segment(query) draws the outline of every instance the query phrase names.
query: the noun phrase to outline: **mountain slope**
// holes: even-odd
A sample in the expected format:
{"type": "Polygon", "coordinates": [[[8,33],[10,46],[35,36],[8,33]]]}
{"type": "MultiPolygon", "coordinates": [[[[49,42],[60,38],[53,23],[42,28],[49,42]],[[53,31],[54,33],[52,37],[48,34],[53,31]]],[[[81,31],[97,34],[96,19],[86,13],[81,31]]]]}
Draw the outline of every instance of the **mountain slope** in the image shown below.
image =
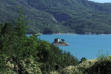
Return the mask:
{"type": "Polygon", "coordinates": [[[15,18],[17,18],[18,11],[20,7],[22,7],[24,12],[24,15],[27,16],[27,20],[31,23],[29,23],[30,27],[29,32],[34,32],[51,33],[59,33],[57,32],[65,33],[69,32],[74,33],[107,33],[111,33],[111,4],[104,4],[96,3],[86,0],[0,0],[0,21],[3,22],[10,21],[14,21],[15,18]]]}

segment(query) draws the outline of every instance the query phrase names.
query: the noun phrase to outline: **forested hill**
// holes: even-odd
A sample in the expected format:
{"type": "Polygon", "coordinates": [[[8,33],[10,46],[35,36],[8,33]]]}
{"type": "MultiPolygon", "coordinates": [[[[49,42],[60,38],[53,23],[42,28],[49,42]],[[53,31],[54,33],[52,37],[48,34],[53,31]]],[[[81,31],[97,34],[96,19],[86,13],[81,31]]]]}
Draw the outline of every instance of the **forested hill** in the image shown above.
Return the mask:
{"type": "Polygon", "coordinates": [[[27,24],[30,25],[30,29],[27,31],[32,32],[50,33],[70,33],[105,33],[111,33],[111,4],[109,3],[101,4],[103,3],[97,3],[86,0],[0,0],[0,22],[2,23],[8,21],[8,22],[10,21],[14,22],[15,20],[16,17],[17,19],[18,11],[21,7],[22,8],[26,17],[27,21],[31,23],[27,24]]]}

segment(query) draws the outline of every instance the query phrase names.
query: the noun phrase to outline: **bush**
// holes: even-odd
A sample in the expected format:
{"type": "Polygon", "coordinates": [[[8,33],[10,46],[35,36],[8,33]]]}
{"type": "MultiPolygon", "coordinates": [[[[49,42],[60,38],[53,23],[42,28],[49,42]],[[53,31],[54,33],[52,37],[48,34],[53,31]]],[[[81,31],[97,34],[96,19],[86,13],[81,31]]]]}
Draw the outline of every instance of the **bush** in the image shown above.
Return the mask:
{"type": "Polygon", "coordinates": [[[86,73],[91,74],[111,74],[111,60],[110,60],[106,58],[103,59],[102,57],[102,59],[98,61],[91,67],[87,69],[86,68],[86,73]]]}
{"type": "Polygon", "coordinates": [[[3,74],[42,74],[40,69],[39,66],[38,62],[36,62],[32,56],[31,57],[23,59],[19,59],[15,57],[7,57],[9,58],[6,57],[1,58],[2,60],[2,64],[1,62],[0,65],[0,73],[3,74]],[[3,64],[4,61],[6,63],[3,64]],[[2,59],[4,58],[4,60],[2,59]]]}
{"type": "Polygon", "coordinates": [[[85,57],[82,57],[80,61],[80,63],[81,63],[87,60],[85,57]]]}

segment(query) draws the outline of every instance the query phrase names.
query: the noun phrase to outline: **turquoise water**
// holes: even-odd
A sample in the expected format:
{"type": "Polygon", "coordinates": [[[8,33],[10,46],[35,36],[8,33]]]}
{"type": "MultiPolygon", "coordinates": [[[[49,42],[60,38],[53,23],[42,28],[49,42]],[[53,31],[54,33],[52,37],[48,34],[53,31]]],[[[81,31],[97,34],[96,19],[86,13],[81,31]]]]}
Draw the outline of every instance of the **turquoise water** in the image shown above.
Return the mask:
{"type": "Polygon", "coordinates": [[[66,39],[64,40],[70,45],[68,46],[61,46],[60,49],[64,51],[70,52],[73,56],[75,56],[79,59],[83,57],[86,57],[88,59],[93,59],[103,54],[106,55],[106,56],[111,54],[111,35],[83,35],[69,34],[53,34],[51,35],[41,35],[39,38],[43,40],[45,40],[51,43],[53,42],[54,38],[66,39]]]}

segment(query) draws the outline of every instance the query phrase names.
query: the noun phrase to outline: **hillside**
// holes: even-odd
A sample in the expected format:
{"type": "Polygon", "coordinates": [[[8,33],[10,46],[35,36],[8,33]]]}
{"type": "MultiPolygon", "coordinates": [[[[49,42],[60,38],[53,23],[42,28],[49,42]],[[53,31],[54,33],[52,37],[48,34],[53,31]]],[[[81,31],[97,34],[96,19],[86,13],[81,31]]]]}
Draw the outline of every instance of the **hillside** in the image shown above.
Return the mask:
{"type": "Polygon", "coordinates": [[[8,23],[2,24],[0,24],[0,59],[0,74],[49,74],[49,72],[62,69],[70,65],[74,65],[78,64],[79,61],[78,60],[75,56],[73,56],[68,52],[63,51],[57,47],[52,44],[49,43],[49,42],[42,40],[39,39],[38,34],[34,34],[29,36],[26,36],[26,32],[25,27],[22,23],[25,22],[21,20],[17,20],[20,22],[18,22],[16,27],[12,24],[8,23]]]}
{"type": "Polygon", "coordinates": [[[22,8],[24,12],[25,17],[26,15],[26,20],[32,23],[28,23],[28,24],[30,28],[28,31],[29,32],[33,32],[50,33],[59,33],[57,32],[64,33],[70,33],[68,32],[75,33],[83,34],[86,33],[111,33],[111,4],[106,3],[106,4],[97,3],[86,0],[0,0],[0,22],[3,23],[7,21],[8,22],[13,21],[11,22],[15,22],[15,17],[16,19],[18,15],[18,11],[22,8]]]}
{"type": "Polygon", "coordinates": [[[108,74],[109,73],[110,74],[111,72],[111,56],[104,56],[106,57],[101,57],[96,59],[86,60],[82,61],[82,62],[75,66],[69,66],[59,71],[53,71],[49,74],[108,74]]]}

